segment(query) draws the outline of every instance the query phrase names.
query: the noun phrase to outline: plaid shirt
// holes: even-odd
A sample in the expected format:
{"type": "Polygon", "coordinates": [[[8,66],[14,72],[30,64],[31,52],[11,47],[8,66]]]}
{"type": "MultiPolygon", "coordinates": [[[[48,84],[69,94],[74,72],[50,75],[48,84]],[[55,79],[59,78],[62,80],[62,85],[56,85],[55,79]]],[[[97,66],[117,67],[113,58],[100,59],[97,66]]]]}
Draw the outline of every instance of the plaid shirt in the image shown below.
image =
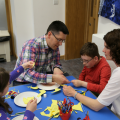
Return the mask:
{"type": "Polygon", "coordinates": [[[21,82],[30,81],[28,82],[38,83],[51,82],[52,80],[52,74],[46,74],[46,72],[50,72],[53,71],[54,67],[58,67],[61,68],[60,59],[60,55],[59,48],[56,49],[58,50],[53,50],[49,48],[46,42],[45,35],[43,37],[39,37],[37,38],[31,39],[25,42],[22,48],[22,50],[17,60],[15,67],[16,68],[24,63],[28,61],[32,61],[36,63],[32,69],[25,69],[23,73],[16,79],[17,81],[21,82]]]}

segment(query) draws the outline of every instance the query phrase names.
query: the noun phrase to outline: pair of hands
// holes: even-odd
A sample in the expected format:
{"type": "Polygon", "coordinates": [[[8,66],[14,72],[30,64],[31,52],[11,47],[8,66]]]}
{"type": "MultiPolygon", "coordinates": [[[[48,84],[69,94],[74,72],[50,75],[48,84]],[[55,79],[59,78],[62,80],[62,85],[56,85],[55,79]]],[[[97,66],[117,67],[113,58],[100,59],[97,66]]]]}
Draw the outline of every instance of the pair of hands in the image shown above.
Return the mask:
{"type": "MultiPolygon", "coordinates": [[[[54,68],[54,73],[52,77],[52,81],[53,81],[61,85],[61,84],[65,84],[70,83],[65,76],[64,76],[62,71],[58,68],[54,68]]],[[[22,65],[24,69],[29,68],[31,68],[29,69],[33,68],[35,63],[33,61],[29,61],[23,64],[22,65]]]]}
{"type": "Polygon", "coordinates": [[[64,76],[62,71],[58,68],[54,68],[54,74],[52,76],[52,81],[53,81],[61,85],[62,84],[66,84],[71,82],[64,76]]]}
{"type": "Polygon", "coordinates": [[[80,80],[72,80],[71,82],[73,83],[75,87],[79,87],[82,86],[87,88],[87,82],[80,80]]]}
{"type": "MultiPolygon", "coordinates": [[[[76,92],[71,86],[63,86],[63,92],[66,96],[70,96],[74,97],[74,96],[76,92]]],[[[87,87],[87,82],[86,82],[79,80],[72,80],[71,82],[73,83],[75,87],[81,87],[79,86],[87,87]]]]}
{"type": "MultiPolygon", "coordinates": [[[[77,91],[73,90],[75,89],[70,86],[63,86],[63,92],[66,96],[70,96],[74,97],[74,96],[76,92],[77,91]]],[[[81,85],[81,81],[79,80],[73,80],[71,81],[75,87],[80,87],[81,85]]]]}

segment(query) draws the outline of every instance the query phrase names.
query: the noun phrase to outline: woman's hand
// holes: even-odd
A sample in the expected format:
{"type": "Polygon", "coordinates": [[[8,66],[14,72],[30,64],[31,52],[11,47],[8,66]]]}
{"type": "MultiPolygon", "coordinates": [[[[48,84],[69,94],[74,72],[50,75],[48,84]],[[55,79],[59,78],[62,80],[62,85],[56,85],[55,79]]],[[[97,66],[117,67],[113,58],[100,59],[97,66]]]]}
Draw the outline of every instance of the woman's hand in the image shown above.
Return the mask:
{"type": "Polygon", "coordinates": [[[63,86],[63,92],[66,96],[70,96],[74,97],[74,96],[76,92],[71,86],[63,86]]]}

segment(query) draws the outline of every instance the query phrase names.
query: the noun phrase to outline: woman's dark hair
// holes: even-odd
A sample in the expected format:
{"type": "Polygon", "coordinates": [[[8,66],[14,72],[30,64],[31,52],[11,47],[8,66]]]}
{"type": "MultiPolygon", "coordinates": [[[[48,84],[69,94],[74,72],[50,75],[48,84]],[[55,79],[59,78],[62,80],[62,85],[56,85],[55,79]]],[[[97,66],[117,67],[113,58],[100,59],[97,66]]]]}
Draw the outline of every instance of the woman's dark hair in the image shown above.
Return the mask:
{"type": "MultiPolygon", "coordinates": [[[[2,93],[8,84],[9,82],[9,74],[5,69],[1,68],[0,68],[0,92],[2,93]]],[[[5,97],[0,96],[0,106],[2,106],[6,111],[7,112],[10,114],[13,112],[11,107],[10,107],[8,103],[5,102],[5,97]]]]}
{"type": "Polygon", "coordinates": [[[60,31],[64,33],[65,34],[69,34],[69,32],[66,25],[62,22],[60,21],[53,21],[49,26],[47,30],[47,34],[46,32],[47,35],[49,31],[51,31],[55,34],[58,34],[60,31]]]}
{"type": "Polygon", "coordinates": [[[94,43],[88,42],[86,43],[82,46],[82,47],[80,51],[80,55],[86,55],[92,58],[95,58],[93,57],[97,56],[99,60],[100,56],[99,54],[97,45],[94,43]]]}
{"type": "Polygon", "coordinates": [[[116,63],[117,64],[119,65],[120,63],[120,29],[114,29],[114,30],[107,33],[104,37],[105,38],[103,38],[106,43],[107,46],[106,46],[109,50],[110,48],[110,54],[112,58],[112,61],[113,59],[116,63]]]}

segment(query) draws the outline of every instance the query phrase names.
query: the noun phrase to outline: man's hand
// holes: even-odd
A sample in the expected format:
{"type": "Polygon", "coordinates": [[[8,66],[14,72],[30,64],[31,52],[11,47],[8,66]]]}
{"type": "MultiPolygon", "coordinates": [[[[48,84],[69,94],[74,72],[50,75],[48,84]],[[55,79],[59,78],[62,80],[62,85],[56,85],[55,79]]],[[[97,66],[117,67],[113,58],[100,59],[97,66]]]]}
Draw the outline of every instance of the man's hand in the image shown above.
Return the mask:
{"type": "Polygon", "coordinates": [[[62,84],[66,84],[71,82],[63,75],[55,74],[53,74],[52,77],[52,81],[53,81],[61,85],[62,84]]]}
{"type": "Polygon", "coordinates": [[[87,82],[79,80],[72,80],[71,82],[73,83],[75,87],[81,87],[79,86],[87,87],[87,82]]]}
{"type": "Polygon", "coordinates": [[[63,86],[63,93],[67,96],[73,96],[73,98],[76,92],[71,86],[63,86]]]}
{"type": "Polygon", "coordinates": [[[58,68],[54,68],[53,74],[58,74],[63,75],[63,72],[58,68]]]}

